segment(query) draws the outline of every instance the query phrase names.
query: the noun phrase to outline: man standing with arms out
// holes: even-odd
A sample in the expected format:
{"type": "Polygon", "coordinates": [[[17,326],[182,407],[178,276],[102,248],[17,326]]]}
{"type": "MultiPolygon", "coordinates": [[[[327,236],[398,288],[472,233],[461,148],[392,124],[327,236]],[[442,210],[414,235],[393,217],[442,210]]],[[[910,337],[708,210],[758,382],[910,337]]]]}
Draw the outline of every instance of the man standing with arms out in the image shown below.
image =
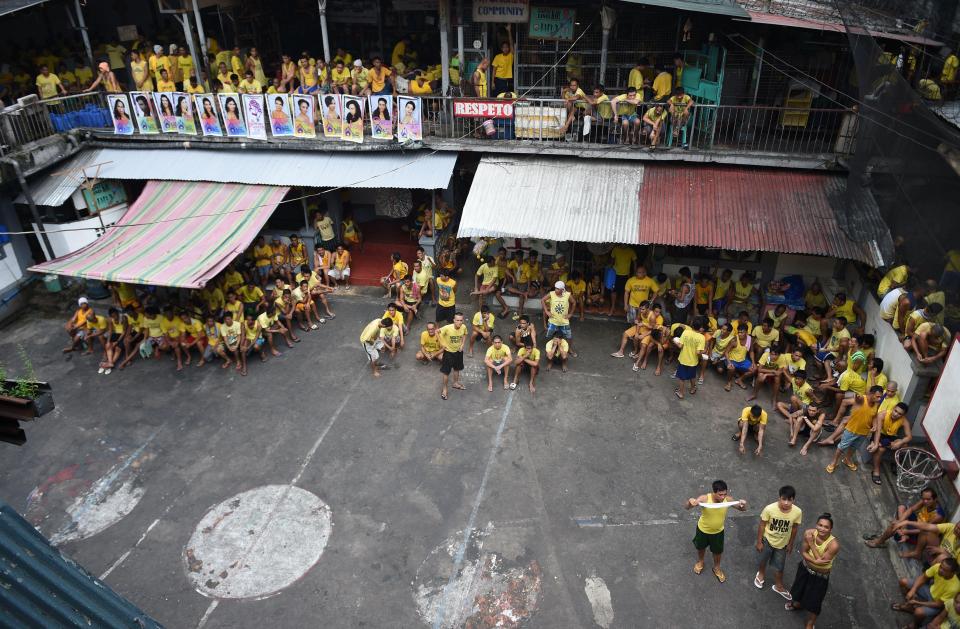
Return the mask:
{"type": "Polygon", "coordinates": [[[798,528],[801,522],[802,512],[795,504],[796,490],[788,485],[780,488],[778,501],[768,505],[762,510],[757,533],[756,549],[760,553],[758,570],[754,580],[754,586],[761,590],[764,586],[766,569],[768,564],[774,571],[775,586],[771,589],[788,601],[792,599],[790,592],[784,587],[782,579],[786,557],[792,554],[793,547],[798,528]]]}
{"type": "Polygon", "coordinates": [[[378,378],[381,376],[379,360],[380,356],[380,352],[384,347],[383,337],[391,335],[394,324],[392,319],[386,317],[382,319],[375,319],[366,325],[360,336],[360,341],[368,358],[374,377],[378,378]]]}
{"type": "Polygon", "coordinates": [[[884,390],[879,386],[873,386],[865,396],[856,395],[854,407],[842,435],[832,462],[825,468],[828,474],[833,474],[842,454],[844,464],[852,471],[856,471],[858,467],[856,463],[851,460],[852,453],[865,444],[875,427],[878,409],[884,390]]]}
{"type": "Polygon", "coordinates": [[[465,386],[460,382],[460,373],[463,368],[463,348],[467,333],[467,328],[464,323],[463,313],[455,312],[453,319],[453,323],[445,326],[438,331],[444,351],[441,361],[442,385],[441,399],[448,400],[448,381],[451,370],[453,373],[453,382],[450,386],[456,389],[465,390],[465,386]]]}
{"type": "Polygon", "coordinates": [[[732,439],[739,442],[738,450],[740,454],[744,454],[746,437],[750,431],[756,430],[757,436],[758,446],[754,453],[757,456],[761,455],[765,430],[768,420],[768,414],[758,405],[749,406],[744,408],[738,421],[738,432],[733,435],[732,439]]]}
{"type": "Polygon", "coordinates": [[[40,66],[40,74],[36,76],[35,84],[37,88],[38,95],[41,100],[53,98],[57,96],[58,91],[64,95],[67,95],[67,91],[63,86],[58,76],[50,72],[47,65],[40,66]]]}
{"type": "Polygon", "coordinates": [[[693,568],[695,574],[701,574],[704,568],[705,549],[709,546],[713,557],[714,564],[713,573],[720,583],[725,582],[726,577],[720,566],[724,545],[724,522],[728,508],[734,506],[741,511],[745,511],[747,507],[746,500],[739,500],[729,497],[727,484],[722,480],[715,480],[712,485],[712,492],[695,498],[689,498],[685,505],[686,510],[699,506],[702,508],[701,515],[698,521],[693,542],[698,554],[698,559],[693,568]]]}
{"type": "MultiPolygon", "coordinates": [[[[555,290],[547,294],[541,299],[543,311],[548,313],[548,323],[546,333],[547,338],[554,338],[558,332],[567,340],[569,345],[572,339],[572,333],[569,323],[569,316],[575,305],[572,295],[566,291],[564,282],[558,280],[555,285],[555,290]]],[[[576,353],[570,350],[570,356],[577,357],[576,353]]]]}
{"type": "Polygon", "coordinates": [[[789,611],[805,610],[809,613],[805,623],[805,629],[814,629],[817,616],[821,613],[822,603],[827,593],[832,565],[840,549],[839,541],[832,535],[833,521],[830,513],[823,513],[817,518],[816,527],[805,531],[801,550],[802,561],[798,565],[795,579],[790,591],[791,601],[785,604],[785,609],[789,611]]]}
{"type": "Polygon", "coordinates": [[[691,395],[695,394],[697,389],[697,374],[701,359],[706,347],[706,337],[697,330],[706,328],[706,323],[703,317],[696,317],[693,322],[693,327],[686,327],[675,341],[680,349],[676,377],[678,381],[678,387],[675,391],[675,395],[680,399],[684,398],[685,387],[689,381],[691,395]]]}
{"type": "Polygon", "coordinates": [[[635,321],[637,317],[637,310],[641,304],[648,302],[651,296],[655,295],[659,288],[657,281],[647,275],[647,271],[644,265],[637,265],[635,275],[626,280],[624,287],[623,301],[625,305],[627,321],[635,321]]]}
{"type": "MultiPolygon", "coordinates": [[[[617,296],[624,293],[627,282],[637,262],[637,255],[635,251],[632,247],[618,244],[614,246],[610,253],[612,264],[616,275],[616,279],[614,289],[611,293],[611,303],[608,316],[612,316],[616,306],[617,296]]],[[[626,309],[627,305],[625,302],[624,306],[626,309]]]]}
{"type": "Polygon", "coordinates": [[[513,67],[514,57],[512,45],[512,37],[511,24],[506,24],[507,40],[501,44],[501,53],[495,56],[491,64],[494,70],[494,87],[493,94],[498,94],[513,91],[513,67]]]}
{"type": "Polygon", "coordinates": [[[493,337],[493,344],[487,349],[484,360],[488,378],[488,392],[493,392],[493,375],[495,371],[497,375],[503,375],[503,386],[504,390],[508,389],[508,381],[510,365],[512,361],[512,357],[510,348],[502,342],[502,338],[498,335],[493,337]]]}
{"type": "Polygon", "coordinates": [[[455,291],[457,283],[454,279],[450,278],[447,270],[441,267],[437,281],[437,297],[436,318],[437,322],[445,322],[449,323],[453,321],[455,312],[455,302],[456,296],[455,291]]]}
{"type": "Polygon", "coordinates": [[[425,363],[435,360],[442,361],[443,349],[437,330],[435,322],[428,322],[425,331],[421,333],[420,340],[420,349],[416,355],[416,359],[425,363]]]}

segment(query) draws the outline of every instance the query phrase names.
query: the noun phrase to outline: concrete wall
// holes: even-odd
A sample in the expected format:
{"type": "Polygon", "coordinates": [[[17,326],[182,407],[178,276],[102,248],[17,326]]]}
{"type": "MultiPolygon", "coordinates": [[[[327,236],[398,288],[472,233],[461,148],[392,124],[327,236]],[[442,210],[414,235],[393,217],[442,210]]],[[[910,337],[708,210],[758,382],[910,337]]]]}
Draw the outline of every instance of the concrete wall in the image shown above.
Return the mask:
{"type": "MultiPolygon", "coordinates": [[[[960,397],[956,393],[960,387],[960,340],[954,339],[950,354],[929,405],[920,423],[937,455],[943,461],[956,461],[956,456],[949,445],[949,438],[960,416],[960,397]]],[[[952,480],[955,489],[960,495],[960,478],[952,480]]]]}

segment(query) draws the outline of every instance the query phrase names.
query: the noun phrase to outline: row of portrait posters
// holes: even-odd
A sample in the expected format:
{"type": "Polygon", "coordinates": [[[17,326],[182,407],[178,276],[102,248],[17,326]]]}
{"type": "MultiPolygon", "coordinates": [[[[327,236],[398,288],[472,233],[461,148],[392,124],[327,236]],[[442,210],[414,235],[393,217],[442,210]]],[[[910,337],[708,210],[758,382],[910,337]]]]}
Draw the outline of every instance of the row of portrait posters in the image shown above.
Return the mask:
{"type": "Polygon", "coordinates": [[[371,138],[390,141],[395,135],[399,141],[422,140],[422,98],[401,96],[395,99],[389,95],[353,96],[334,94],[320,95],[318,103],[313,95],[287,94],[253,95],[249,94],[190,94],[179,92],[131,92],[127,94],[107,94],[115,134],[122,135],[172,133],[194,135],[198,134],[197,121],[201,135],[267,139],[267,129],[273,137],[316,138],[316,122],[320,122],[323,138],[363,143],[365,117],[369,120],[371,138]]]}

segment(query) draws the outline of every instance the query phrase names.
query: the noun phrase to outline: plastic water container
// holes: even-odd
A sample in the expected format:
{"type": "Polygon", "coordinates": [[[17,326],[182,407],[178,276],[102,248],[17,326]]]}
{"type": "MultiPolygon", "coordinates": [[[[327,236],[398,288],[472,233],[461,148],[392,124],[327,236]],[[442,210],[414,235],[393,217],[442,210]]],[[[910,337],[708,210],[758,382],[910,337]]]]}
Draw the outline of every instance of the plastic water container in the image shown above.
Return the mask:
{"type": "Polygon", "coordinates": [[[492,137],[496,134],[496,130],[494,122],[491,118],[483,122],[482,124],[485,133],[487,137],[492,137]]]}
{"type": "Polygon", "coordinates": [[[48,292],[53,293],[59,293],[62,289],[61,282],[60,284],[59,276],[54,274],[48,274],[44,276],[44,283],[46,288],[48,292]]]}

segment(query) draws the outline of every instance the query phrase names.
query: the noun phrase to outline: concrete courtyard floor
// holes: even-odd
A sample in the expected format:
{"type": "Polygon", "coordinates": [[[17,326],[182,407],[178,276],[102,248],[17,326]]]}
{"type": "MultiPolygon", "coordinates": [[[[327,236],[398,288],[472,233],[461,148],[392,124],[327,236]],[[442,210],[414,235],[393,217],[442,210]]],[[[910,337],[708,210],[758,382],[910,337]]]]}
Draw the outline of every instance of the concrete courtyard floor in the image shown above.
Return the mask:
{"type": "MultiPolygon", "coordinates": [[[[0,444],[0,494],[86,568],[168,627],[596,627],[801,627],[803,615],[786,613],[779,595],[753,588],[758,513],[784,483],[796,486],[806,529],[821,510],[833,512],[842,546],[819,627],[885,627],[899,620],[888,610],[898,591],[889,552],[868,550],[860,539],[895,508],[892,488],[873,486],[867,471],[824,474],[828,453],[821,449],[804,458],[787,446],[786,425],[772,414],[764,456],[738,455],[730,437],[746,394],[725,391],[714,373],[696,396],[678,402],[668,374],[632,373],[629,361],[610,358],[625,325],[609,321],[574,322],[575,347],[580,353],[568,373],[543,373],[535,397],[526,390],[486,392],[479,349],[463,374],[467,389],[440,400],[438,367],[417,364],[409,347],[379,381],[370,377],[358,339],[362,325],[382,313],[382,301],[369,293],[334,297],[337,317],[264,366],[254,359],[247,378],[213,365],[176,372],[170,360],[136,362],[126,371],[100,376],[93,356],[62,357],[64,315],[23,316],[0,332],[0,358],[16,374],[16,346],[23,344],[40,378],[53,384],[56,411],[27,426],[28,442],[21,447],[0,444]],[[693,575],[695,512],[682,510],[685,499],[704,493],[715,478],[726,479],[734,496],[749,501],[747,513],[731,511],[727,521],[726,583],[721,585],[709,572],[693,575]]],[[[799,558],[799,541],[784,574],[789,587],[799,558]]],[[[506,332],[513,323],[497,321],[498,330],[506,332]]]]}

